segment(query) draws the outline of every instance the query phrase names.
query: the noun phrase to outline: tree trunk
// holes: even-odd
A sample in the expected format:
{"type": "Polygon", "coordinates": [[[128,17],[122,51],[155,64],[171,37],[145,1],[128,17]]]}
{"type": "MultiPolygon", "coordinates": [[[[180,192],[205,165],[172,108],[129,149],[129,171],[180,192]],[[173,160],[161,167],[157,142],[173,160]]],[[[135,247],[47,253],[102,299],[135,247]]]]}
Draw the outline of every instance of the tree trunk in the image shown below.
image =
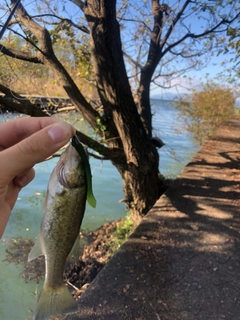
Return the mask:
{"type": "Polygon", "coordinates": [[[160,182],[158,178],[158,171],[159,159],[158,152],[152,144],[142,122],[135,103],[128,80],[122,52],[119,26],[116,17],[116,1],[110,0],[89,0],[85,2],[84,12],[90,28],[92,57],[94,70],[96,77],[98,91],[103,105],[104,115],[107,127],[112,121],[115,124],[118,135],[116,141],[118,148],[122,148],[123,156],[118,159],[114,159],[113,163],[117,168],[123,178],[125,198],[126,203],[135,222],[137,224],[142,216],[146,214],[153,205],[159,196],[160,182]]]}

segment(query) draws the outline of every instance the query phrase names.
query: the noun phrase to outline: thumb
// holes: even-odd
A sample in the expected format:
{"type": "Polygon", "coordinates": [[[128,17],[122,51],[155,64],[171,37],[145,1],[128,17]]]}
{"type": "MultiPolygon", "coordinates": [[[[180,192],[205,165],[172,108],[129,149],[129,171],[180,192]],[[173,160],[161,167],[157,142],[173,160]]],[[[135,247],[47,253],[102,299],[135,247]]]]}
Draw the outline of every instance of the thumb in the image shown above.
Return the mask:
{"type": "Polygon", "coordinates": [[[65,122],[60,121],[37,132],[33,134],[27,138],[21,141],[15,145],[0,152],[0,172],[2,172],[0,179],[0,186],[4,186],[14,179],[13,178],[22,174],[28,169],[34,166],[35,164],[44,160],[58,150],[67,143],[74,134],[74,128],[69,124],[65,122]]]}

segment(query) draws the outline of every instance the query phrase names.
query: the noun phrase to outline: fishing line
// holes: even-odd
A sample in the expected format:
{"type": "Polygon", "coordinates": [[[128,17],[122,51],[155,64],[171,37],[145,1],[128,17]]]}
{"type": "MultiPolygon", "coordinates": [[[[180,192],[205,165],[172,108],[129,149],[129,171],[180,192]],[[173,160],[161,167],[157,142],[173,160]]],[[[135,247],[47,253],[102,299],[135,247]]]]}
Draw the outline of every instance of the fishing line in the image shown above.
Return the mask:
{"type": "Polygon", "coordinates": [[[0,40],[1,40],[11,20],[15,12],[21,1],[22,0],[18,0],[12,9],[8,18],[2,28],[0,32],[0,40]]]}

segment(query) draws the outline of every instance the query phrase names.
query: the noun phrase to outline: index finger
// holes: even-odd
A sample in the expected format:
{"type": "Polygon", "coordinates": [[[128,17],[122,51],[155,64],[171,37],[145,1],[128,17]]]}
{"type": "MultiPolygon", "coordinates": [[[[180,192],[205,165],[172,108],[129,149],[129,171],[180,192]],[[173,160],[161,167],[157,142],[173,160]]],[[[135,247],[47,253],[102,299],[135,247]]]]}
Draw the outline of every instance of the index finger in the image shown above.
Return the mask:
{"type": "Polygon", "coordinates": [[[58,122],[58,120],[54,118],[48,117],[26,117],[28,118],[24,118],[12,120],[8,122],[1,123],[0,126],[0,146],[5,149],[17,143],[31,135],[36,132],[54,123],[58,122]]]}
{"type": "Polygon", "coordinates": [[[0,152],[0,187],[5,186],[12,180],[17,176],[22,175],[25,170],[31,168],[37,163],[44,160],[58,150],[70,140],[75,133],[75,129],[68,123],[63,121],[60,121],[56,123],[48,126],[32,134],[28,137],[22,140],[18,143],[0,152]]]}

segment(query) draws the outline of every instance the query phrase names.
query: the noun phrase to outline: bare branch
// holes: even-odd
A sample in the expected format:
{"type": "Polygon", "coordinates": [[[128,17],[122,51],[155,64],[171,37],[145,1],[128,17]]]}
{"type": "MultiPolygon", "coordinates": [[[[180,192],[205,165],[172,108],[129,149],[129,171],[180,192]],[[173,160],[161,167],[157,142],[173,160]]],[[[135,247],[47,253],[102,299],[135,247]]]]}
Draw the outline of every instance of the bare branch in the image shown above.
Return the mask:
{"type": "Polygon", "coordinates": [[[34,117],[43,116],[48,116],[47,112],[35,106],[30,100],[25,97],[20,95],[1,84],[0,85],[0,92],[4,93],[6,95],[4,96],[0,95],[0,105],[6,108],[20,113],[27,114],[34,117]]]}
{"type": "Polygon", "coordinates": [[[151,32],[151,30],[149,26],[143,21],[139,19],[132,19],[122,18],[123,17],[119,18],[119,21],[131,22],[143,24],[142,25],[151,32]]]}
{"type": "Polygon", "coordinates": [[[17,50],[11,48],[7,48],[4,46],[0,44],[0,52],[7,55],[8,56],[21,60],[30,62],[40,64],[44,63],[39,59],[40,58],[36,55],[31,54],[30,52],[17,50]]]}
{"type": "Polygon", "coordinates": [[[184,4],[182,8],[178,13],[176,17],[173,21],[166,34],[164,38],[163,40],[162,38],[161,44],[161,48],[163,48],[163,47],[167,41],[175,27],[178,22],[182,16],[187,7],[192,1],[193,0],[187,0],[184,4]]]}
{"type": "Polygon", "coordinates": [[[10,100],[4,97],[1,97],[0,95],[0,105],[1,105],[6,108],[12,110],[13,112],[17,112],[25,114],[27,114],[33,117],[37,117],[48,116],[47,112],[39,108],[38,108],[33,104],[27,102],[17,103],[10,100]]]}
{"type": "MultiPolygon", "coordinates": [[[[62,18],[56,15],[52,14],[44,14],[40,15],[32,16],[32,18],[37,18],[35,19],[45,17],[51,17],[61,20],[62,22],[66,22],[72,26],[88,34],[90,33],[88,29],[83,25],[80,25],[76,24],[71,20],[66,18],[62,18]]],[[[51,24],[50,22],[46,21],[45,21],[46,23],[51,24]]],[[[51,23],[54,24],[59,24],[57,23],[51,23]]]]}
{"type": "Polygon", "coordinates": [[[76,131],[77,135],[81,142],[86,145],[90,148],[96,151],[107,159],[118,162],[121,161],[122,161],[123,155],[122,150],[117,148],[109,148],[107,147],[95,140],[90,137],[79,131],[76,131]]]}
{"type": "Polygon", "coordinates": [[[130,63],[131,61],[133,65],[138,67],[139,69],[143,69],[143,67],[139,62],[135,60],[129,55],[125,52],[122,53],[130,60],[130,63]]]}
{"type": "MultiPolygon", "coordinates": [[[[174,52],[173,50],[169,50],[170,53],[175,56],[180,56],[185,59],[188,59],[193,58],[199,56],[199,52],[197,52],[190,54],[186,54],[188,53],[184,54],[183,50],[182,52],[174,52]]],[[[209,50],[209,48],[204,51],[208,52],[209,50]]]]}
{"type": "Polygon", "coordinates": [[[7,87],[1,84],[0,85],[0,92],[4,93],[6,96],[14,98],[21,99],[22,99],[23,101],[24,97],[20,95],[12,90],[11,90],[7,87]]]}
{"type": "MultiPolygon", "coordinates": [[[[240,13],[238,13],[232,20],[223,19],[216,25],[212,28],[204,31],[204,32],[197,34],[190,33],[190,32],[185,35],[177,41],[167,47],[163,52],[161,56],[162,57],[173,48],[180,44],[181,43],[188,38],[196,39],[204,37],[212,33],[221,33],[228,30],[228,27],[227,25],[225,29],[217,30],[220,26],[227,24],[228,25],[229,25],[239,18],[240,17],[240,13]]],[[[171,33],[173,29],[173,26],[171,26],[168,31],[161,45],[161,47],[163,47],[171,33]]],[[[178,17],[179,14],[178,13],[176,20],[178,18],[179,20],[180,16],[178,17]]],[[[174,20],[174,25],[176,24],[174,20]]],[[[191,2],[190,0],[188,1],[191,2]]]]}

